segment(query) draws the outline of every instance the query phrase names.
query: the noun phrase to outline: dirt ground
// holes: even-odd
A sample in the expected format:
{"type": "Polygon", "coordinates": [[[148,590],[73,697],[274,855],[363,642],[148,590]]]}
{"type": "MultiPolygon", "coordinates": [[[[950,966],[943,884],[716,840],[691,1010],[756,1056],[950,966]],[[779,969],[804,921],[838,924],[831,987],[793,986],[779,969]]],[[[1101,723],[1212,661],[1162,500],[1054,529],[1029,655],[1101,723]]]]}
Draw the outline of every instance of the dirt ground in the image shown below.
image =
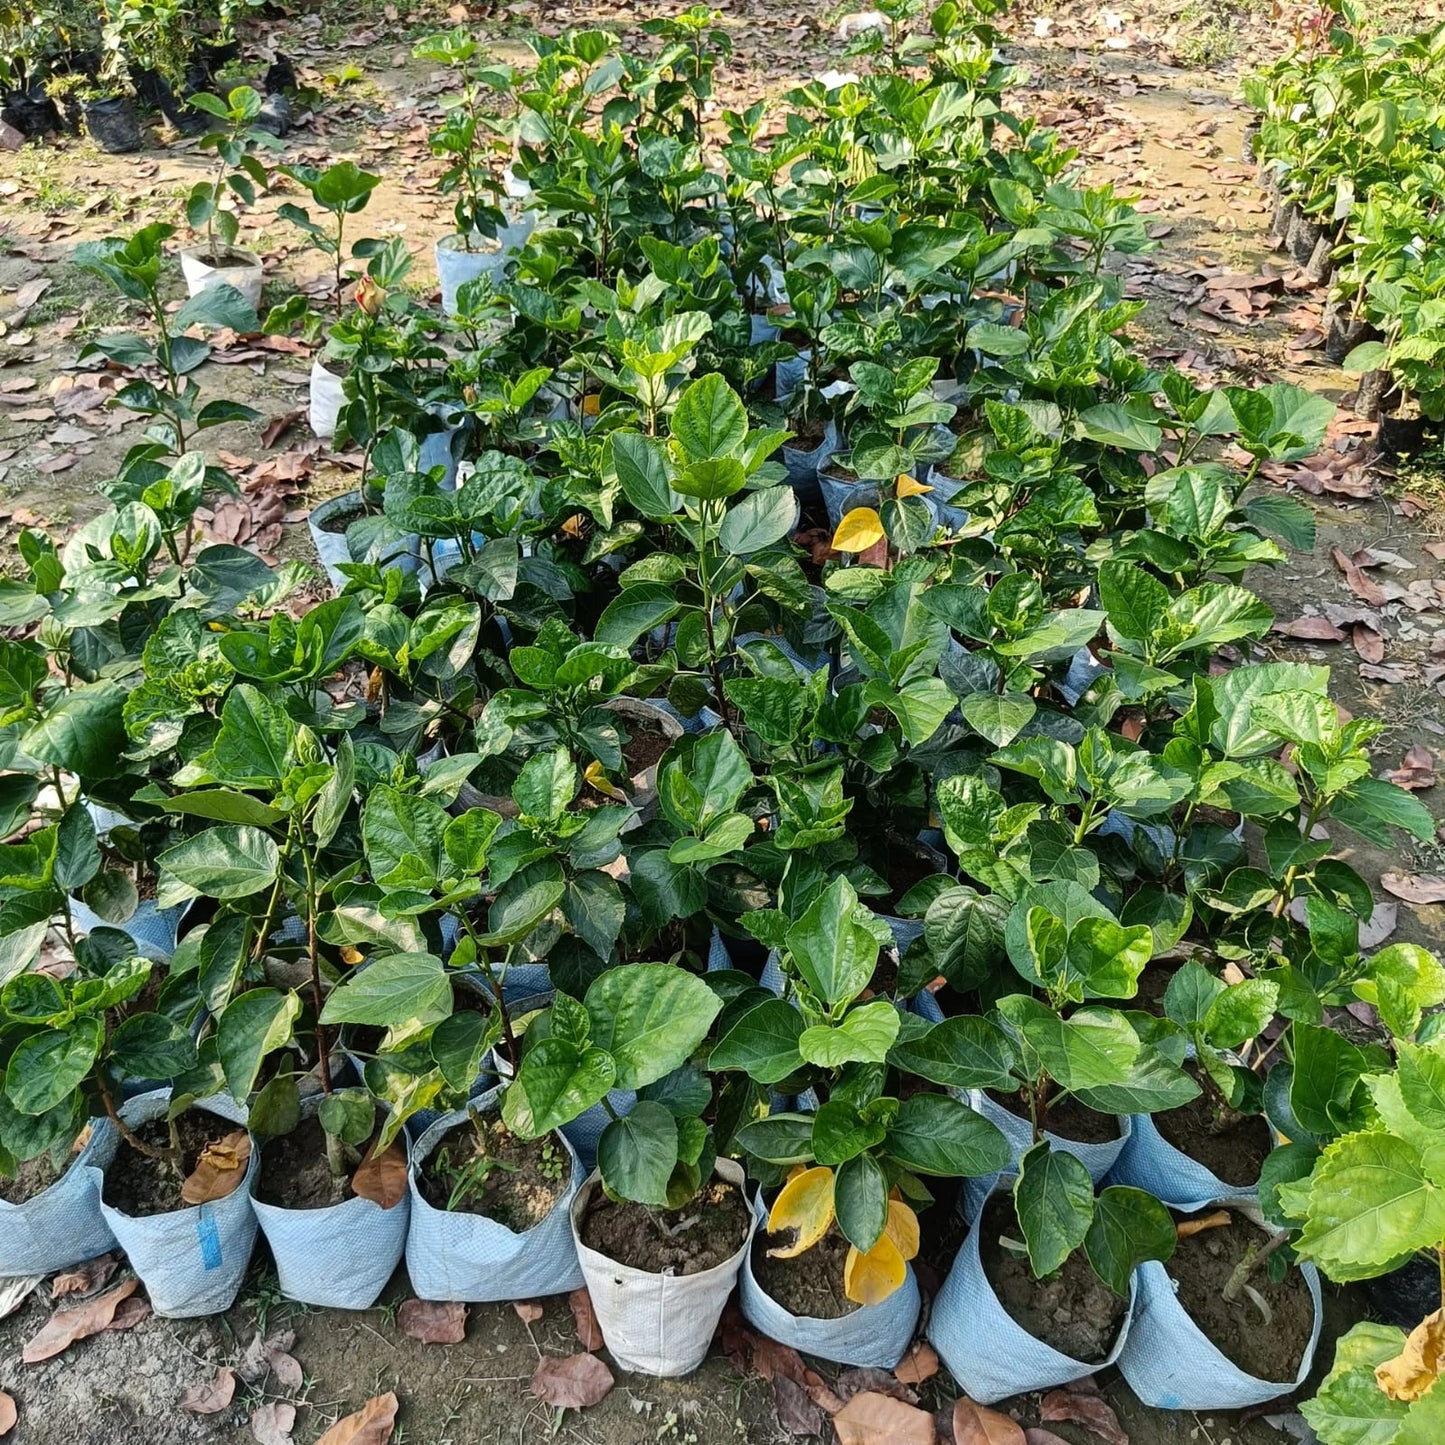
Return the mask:
{"type": "MultiPolygon", "coordinates": [[[[397,1327],[396,1308],[409,1292],[401,1270],[378,1308],[353,1315],[308,1310],[281,1300],[262,1244],[239,1303],[223,1317],[178,1323],[154,1319],[86,1340],[41,1365],[21,1365],[20,1350],[51,1312],[45,1285],[0,1325],[0,1384],[20,1405],[15,1440],[78,1445],[310,1442],[369,1397],[394,1388],[402,1402],[394,1439],[402,1445],[492,1445],[549,1439],[593,1445],[786,1441],[767,1382],[739,1374],[719,1350],[687,1380],[661,1381],[624,1374],[601,1405],[556,1414],[526,1391],[539,1353],[566,1356],[578,1348],[567,1301],[551,1299],[530,1327],[508,1304],[472,1308],[463,1344],[421,1346],[397,1327]],[[280,1331],[292,1331],[301,1380],[267,1367],[220,1413],[192,1416],[177,1409],[181,1394],[280,1331]],[[267,1406],[278,1425],[295,1409],[291,1432],[266,1433],[267,1406]]],[[[1239,153],[1247,115],[1237,96],[1241,71],[1285,47],[1305,6],[1273,10],[1262,0],[1147,0],[1120,8],[1038,0],[1008,17],[1009,54],[1032,71],[1016,107],[1058,127],[1078,149],[1091,177],[1140,196],[1159,249],[1127,263],[1130,292],[1149,302],[1138,331],[1152,356],[1219,383],[1288,379],[1346,401],[1350,380],[1324,362],[1316,327],[1323,297],[1300,286],[1284,256],[1267,248],[1268,212],[1239,153]]],[[[104,287],[68,264],[75,243],[159,219],[176,220],[204,162],[193,144],[159,132],[140,156],[106,157],[76,140],[0,155],[0,557],[23,525],[71,525],[97,509],[95,493],[143,427],[103,405],[116,381],[76,361],[83,340],[127,319],[104,287]]],[[[1445,742],[1445,604],[1441,561],[1426,548],[1445,537],[1445,461],[1400,476],[1368,461],[1369,428],[1351,427],[1346,409],[1327,453],[1261,484],[1291,486],[1318,514],[1316,549],[1251,580],[1286,626],[1303,617],[1325,617],[1341,628],[1343,642],[1271,641],[1275,655],[1333,664],[1335,696],[1350,712],[1386,720],[1376,757],[1382,775],[1420,746],[1437,762],[1445,742]],[[1364,605],[1331,555],[1371,548],[1367,575],[1385,588],[1385,605],[1364,605]]],[[[322,164],[348,155],[385,176],[356,234],[403,235],[416,254],[419,290],[434,284],[430,243],[452,228],[424,139],[448,79],[410,56],[413,38],[461,19],[465,7],[343,6],[327,5],[260,28],[247,55],[287,54],[328,100],[291,138],[284,159],[322,164]]],[[[210,434],[247,489],[207,518],[213,534],[271,554],[306,555],[306,509],[351,481],[348,458],[334,458],[305,432],[305,357],[223,337],[216,360],[197,373],[204,395],[244,400],[263,420],[210,434]]],[[[841,61],[832,12],[770,0],[719,0],[738,53],[720,77],[721,104],[745,103],[841,61]]],[[[1242,1416],[1144,1411],[1112,1370],[1098,1381],[1133,1445],[1275,1445],[1304,1436],[1287,1403],[1242,1416]]],[[[508,57],[522,28],[596,23],[622,29],[672,4],[554,6],[522,3],[474,7],[468,18],[508,57]]],[[[268,300],[316,283],[318,271],[274,212],[287,196],[263,198],[247,232],[267,260],[268,300]]],[[[1410,905],[1380,889],[1375,935],[1445,944],[1445,905],[1410,905]]],[[[1432,845],[1391,853],[1359,845],[1348,855],[1365,876],[1445,872],[1445,849],[1432,845]]],[[[1320,1369],[1359,1305],[1330,1293],[1320,1369]]],[[[925,1408],[947,1407],[958,1392],[944,1373],[917,1387],[925,1408]]],[[[1381,22],[1423,23],[1442,9],[1436,1],[1381,11],[1381,22]]],[[[1069,1422],[1048,1425],[1068,1445],[1097,1445],[1098,1437],[1069,1422]]],[[[1002,1406],[1028,1427],[1041,1423],[1038,1396],[1002,1406]]],[[[1445,785],[1418,794],[1445,818],[1445,785]]]]}

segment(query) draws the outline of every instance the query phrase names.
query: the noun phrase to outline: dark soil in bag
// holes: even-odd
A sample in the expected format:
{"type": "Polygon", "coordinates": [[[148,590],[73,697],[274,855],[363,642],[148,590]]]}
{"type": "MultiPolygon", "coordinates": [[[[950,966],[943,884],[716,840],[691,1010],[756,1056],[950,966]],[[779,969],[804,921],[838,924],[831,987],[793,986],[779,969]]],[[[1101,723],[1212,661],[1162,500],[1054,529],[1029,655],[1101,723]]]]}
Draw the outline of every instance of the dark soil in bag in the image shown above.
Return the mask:
{"type": "Polygon", "coordinates": [[[844,1292],[844,1272],[850,1245],[837,1230],[830,1230],[819,1243],[798,1257],[789,1259],[769,1258],[768,1249],[788,1246],[792,1239],[791,1230],[773,1236],[760,1230],[753,1241],[752,1268],[756,1281],[774,1301],[796,1316],[829,1319],[843,1318],[861,1307],[844,1292]]]}
{"type": "MultiPolygon", "coordinates": [[[[1117,1117],[1090,1109],[1073,1096],[1069,1095],[1059,1100],[1049,1102],[1045,1110],[1044,1127],[1049,1134],[1078,1143],[1103,1144],[1112,1143],[1120,1137],[1121,1128],[1117,1117]]],[[[1027,1102],[1021,1094],[1004,1095],[991,1090],[988,1097],[1017,1117],[1027,1120],[1031,1118],[1027,1102]]]]}
{"type": "Polygon", "coordinates": [[[262,1150],[255,1195],[263,1202],[290,1209],[312,1209],[330,1207],[352,1197],[350,1171],[338,1178],[332,1174],[326,1155],[326,1134],[317,1118],[303,1119],[290,1134],[266,1141],[262,1150]]]}
{"type": "MultiPolygon", "coordinates": [[[[181,1153],[181,1170],[177,1170],[169,1161],[143,1153],[122,1138],[113,1161],[106,1171],[102,1193],[104,1202],[133,1218],[149,1217],[188,1207],[181,1197],[181,1188],[207,1147],[238,1131],[238,1124],[202,1110],[190,1110],[180,1116],[175,1125],[181,1153]]],[[[132,1130],[142,1143],[157,1149],[170,1149],[171,1136],[164,1116],[146,1122],[132,1130]]],[[[244,1176],[245,1169],[238,1171],[238,1184],[244,1176]]]]}
{"type": "Polygon", "coordinates": [[[495,1115],[450,1129],[423,1163],[417,1178],[423,1197],[437,1209],[485,1216],[518,1233],[528,1231],[548,1216],[566,1191],[572,1163],[564,1146],[552,1135],[534,1141],[516,1138],[495,1115]],[[491,1160],[489,1170],[480,1166],[491,1160]]]}
{"type": "Polygon", "coordinates": [[[737,1253],[748,1233],[750,1212],[741,1191],[728,1181],[714,1178],[684,1208],[677,1210],[656,1209],[631,1202],[611,1203],[599,1187],[594,1193],[580,1229],[581,1241],[589,1248],[627,1266],[644,1271],[684,1276],[702,1273],[726,1262],[737,1253]]]}
{"type": "MultiPolygon", "coordinates": [[[[1249,1187],[1258,1182],[1265,1158],[1273,1151],[1273,1141],[1268,1124],[1262,1116],[1250,1115],[1221,1118],[1209,1094],[1206,1090],[1187,1104],[1152,1116],[1154,1125],[1165,1140],[1228,1184],[1249,1187]]],[[[1183,1066],[1196,1080],[1200,1080],[1200,1071],[1191,1061],[1183,1066]]]]}

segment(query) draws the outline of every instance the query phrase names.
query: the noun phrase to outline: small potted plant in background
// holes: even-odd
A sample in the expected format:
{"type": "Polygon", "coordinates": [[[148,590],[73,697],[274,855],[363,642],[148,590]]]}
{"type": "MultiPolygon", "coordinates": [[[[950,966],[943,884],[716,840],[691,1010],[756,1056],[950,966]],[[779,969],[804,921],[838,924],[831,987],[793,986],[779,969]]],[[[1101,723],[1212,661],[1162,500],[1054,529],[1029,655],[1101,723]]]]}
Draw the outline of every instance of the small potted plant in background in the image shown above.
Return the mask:
{"type": "MultiPolygon", "coordinates": [[[[382,178],[362,170],[349,160],[336,163],[324,171],[302,165],[282,167],[282,173],[302,186],[330,220],[324,224],[313,220],[307,209],[288,202],[279,208],[278,215],[301,229],[331,264],[333,318],[342,319],[345,287],[347,217],[363,210],[382,178]]],[[[314,434],[324,439],[334,435],[339,414],[346,401],[342,377],[329,369],[319,355],[313,361],[310,380],[310,425],[314,434]]],[[[306,324],[310,335],[320,331],[319,319],[312,317],[305,296],[298,294],[266,315],[265,329],[269,334],[288,330],[299,321],[306,324]]],[[[355,243],[350,250],[351,257],[364,256],[365,243],[355,243]]]]}
{"type": "Polygon", "coordinates": [[[490,163],[496,154],[510,159],[511,146],[500,118],[484,107],[485,92],[508,93],[517,82],[510,66],[488,66],[478,63],[483,47],[462,27],[421,40],[413,50],[417,58],[450,65],[460,73],[461,94],[447,99],[443,123],[430,135],[431,152],[448,163],[437,184],[442,194],[455,196],[456,232],[435,242],[435,260],[445,313],[454,316],[460,287],[482,275],[497,273],[505,262],[503,229],[509,217],[497,202],[505,192],[490,163]]]}
{"type": "Polygon", "coordinates": [[[180,250],[181,265],[191,297],[218,284],[230,284],[243,295],[254,309],[260,306],[263,278],[261,258],[236,246],[240,228],[239,215],[222,204],[228,192],[248,207],[254,203],[258,188],[265,189],[269,180],[268,172],[254,150],[280,147],[278,139],[253,125],[261,106],[261,96],[248,86],[232,89],[224,101],[206,93],[192,96],[191,104],[224,124],[201,139],[201,148],[215,150],[216,164],[211,179],[196,183],[187,202],[187,222],[195,233],[204,230],[204,243],[180,250]]]}
{"type": "Polygon", "coordinates": [[[141,149],[143,141],[118,36],[111,26],[106,26],[102,61],[94,77],[81,73],[66,78],[66,88],[76,97],[87,133],[103,151],[113,154],[131,153],[141,149]]]}

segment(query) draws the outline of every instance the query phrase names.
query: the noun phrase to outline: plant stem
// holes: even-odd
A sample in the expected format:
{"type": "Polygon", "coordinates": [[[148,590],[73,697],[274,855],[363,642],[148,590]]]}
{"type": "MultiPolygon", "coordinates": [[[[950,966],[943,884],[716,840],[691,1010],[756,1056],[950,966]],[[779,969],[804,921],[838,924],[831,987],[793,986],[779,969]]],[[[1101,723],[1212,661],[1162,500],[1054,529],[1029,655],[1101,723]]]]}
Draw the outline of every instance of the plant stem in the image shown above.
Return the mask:
{"type": "Polygon", "coordinates": [[[175,1164],[176,1160],[169,1157],[167,1151],[157,1149],[141,1140],[121,1117],[103,1081],[98,1079],[98,1092],[106,1116],[130,1146],[145,1156],[165,1162],[175,1164]]]}
{"type": "Polygon", "coordinates": [[[1222,1296],[1228,1303],[1237,1303],[1239,1298],[1250,1278],[1268,1259],[1289,1241],[1289,1233],[1283,1232],[1277,1234],[1262,1248],[1251,1245],[1243,1258],[1235,1268],[1222,1290],[1222,1296]]]}
{"type": "Polygon", "coordinates": [[[311,980],[312,1002],[316,1017],[315,1025],[317,1057],[322,1089],[326,1095],[333,1092],[327,1031],[320,1020],[324,1005],[316,929],[316,903],[317,895],[314,864],[310,851],[303,836],[299,842],[306,879],[307,948],[311,980]]]}

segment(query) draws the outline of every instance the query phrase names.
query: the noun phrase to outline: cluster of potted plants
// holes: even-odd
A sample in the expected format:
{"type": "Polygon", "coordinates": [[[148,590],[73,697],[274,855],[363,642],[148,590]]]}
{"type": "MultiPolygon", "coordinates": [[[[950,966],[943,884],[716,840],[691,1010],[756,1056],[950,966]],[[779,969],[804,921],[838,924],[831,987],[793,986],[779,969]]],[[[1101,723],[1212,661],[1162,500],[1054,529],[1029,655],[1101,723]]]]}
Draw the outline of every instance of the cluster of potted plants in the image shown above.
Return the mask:
{"type": "MultiPolygon", "coordinates": [[[[423,1298],[506,1301],[588,1286],[609,1349],[625,1367],[671,1375],[696,1367],[734,1284],[756,1327],[826,1359],[891,1367],[910,1345],[921,1306],[912,1260],[970,1226],[928,1318],[930,1339],[975,1400],[1068,1382],[1115,1360],[1144,1401],[1169,1409],[1255,1404],[1299,1385],[1320,1336],[1319,1279],[1382,1271],[1438,1240],[1434,1021],[1445,971],[1418,948],[1362,955],[1371,888],[1337,853],[1354,832],[1382,845],[1434,829],[1413,795],[1373,776],[1374,722],[1341,720],[1323,667],[1246,660],[1272,613],[1238,578],[1312,540],[1309,513],[1289,497],[1246,495],[1259,464],[1316,449],[1333,408],[1291,385],[1206,390],[1140,360],[1107,252],[1147,244],[1127,202],[1074,184],[1057,138],[1004,110],[992,31],[949,2],[873,71],[726,117],[731,143],[706,148],[696,117],[711,78],[712,12],[676,16],[650,59],[593,30],[537,40],[511,116],[466,101],[474,134],[500,135],[527,223],[444,314],[400,294],[405,251],[349,236],[376,179],[353,167],[288,172],[320,208],[293,212],[336,267],[327,354],[347,361],[336,428],[365,454],[364,484],[328,532],[331,599],[302,603],[306,567],[195,540],[203,490],[230,482],[195,445],[229,404],[200,404],[193,379],[209,325],[246,329],[247,300],[223,277],[171,317],[156,294],[168,227],[90,247],[83,261],[151,310],[152,333],[92,344],[151,375],[118,395],[154,423],[106,491],[113,507],[62,543],[22,533],[25,574],[4,582],[0,1048],[1,1248],[27,1273],[121,1244],[163,1314],[209,1313],[233,1299],[259,1227],[290,1297],[340,1308],[369,1306],[401,1259],[423,1298]],[[1386,1239],[1349,1172],[1374,1149],[1398,1156],[1419,1208],[1386,1239]],[[1397,1042],[1362,1047],[1329,1027],[1332,1009],[1373,1002],[1397,1042]],[[1214,458],[1226,438],[1252,460],[1240,470],[1214,458]]],[[[267,320],[319,338],[321,322],[293,306],[267,320]]],[[[476,57],[456,35],[426,44],[469,70],[476,57]]]]}
{"type": "Polygon", "coordinates": [[[1246,97],[1261,114],[1251,142],[1265,185],[1276,201],[1274,233],[1316,284],[1330,286],[1325,353],[1361,381],[1356,407],[1361,416],[1380,419],[1380,445],[1398,454],[1414,454],[1445,418],[1445,326],[1441,320],[1445,283],[1434,260],[1442,237],[1438,198],[1444,174],[1436,112],[1445,63],[1445,30],[1438,26],[1417,35],[1360,40],[1364,10],[1346,2],[1329,32],[1312,32],[1310,41],[1244,82],[1246,97]]]}
{"type": "Polygon", "coordinates": [[[224,85],[240,54],[234,27],[252,0],[50,0],[0,8],[0,114],[24,136],[37,137],[56,130],[86,131],[103,150],[120,153],[138,150],[142,144],[138,113],[157,112],[186,135],[205,129],[205,114],[191,103],[194,96],[224,85]]]}

